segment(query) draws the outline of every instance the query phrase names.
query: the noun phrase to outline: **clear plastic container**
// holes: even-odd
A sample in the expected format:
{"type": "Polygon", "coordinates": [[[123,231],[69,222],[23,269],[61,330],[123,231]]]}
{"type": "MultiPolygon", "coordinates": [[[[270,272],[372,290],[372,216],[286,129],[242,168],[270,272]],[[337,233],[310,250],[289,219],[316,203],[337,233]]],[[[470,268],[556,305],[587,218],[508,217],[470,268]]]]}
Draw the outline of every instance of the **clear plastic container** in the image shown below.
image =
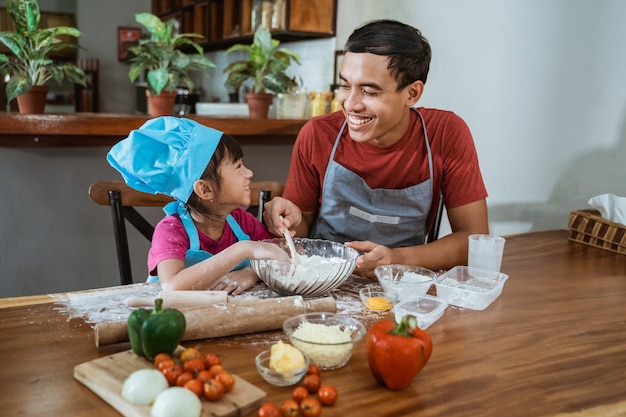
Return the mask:
{"type": "Polygon", "coordinates": [[[490,271],[464,266],[458,266],[451,269],[436,279],[435,283],[437,296],[446,299],[449,304],[464,308],[475,310],[483,310],[489,306],[501,293],[505,282],[508,278],[508,275],[498,272],[490,271]]]}
{"type": "Polygon", "coordinates": [[[417,296],[419,295],[413,295],[404,299],[395,305],[393,309],[396,321],[398,324],[404,316],[408,314],[414,315],[417,319],[418,325],[421,329],[426,329],[441,317],[448,305],[448,302],[442,298],[429,295],[417,296]]]}

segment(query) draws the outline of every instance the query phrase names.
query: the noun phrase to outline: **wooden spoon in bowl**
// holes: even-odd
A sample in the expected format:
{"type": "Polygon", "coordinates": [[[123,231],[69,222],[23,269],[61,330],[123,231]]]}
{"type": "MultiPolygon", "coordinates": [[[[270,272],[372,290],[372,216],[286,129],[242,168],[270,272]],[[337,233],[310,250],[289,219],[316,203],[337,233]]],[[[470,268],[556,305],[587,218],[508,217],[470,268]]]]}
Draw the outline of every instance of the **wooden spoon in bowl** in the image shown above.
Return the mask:
{"type": "MultiPolygon", "coordinates": [[[[293,264],[297,265],[301,264],[301,262],[299,258],[299,254],[296,251],[294,242],[288,229],[285,229],[284,233],[283,233],[287,243],[287,245],[291,253],[291,257],[292,261],[293,264]]],[[[280,219],[283,220],[283,218],[281,215],[280,219]]]]}

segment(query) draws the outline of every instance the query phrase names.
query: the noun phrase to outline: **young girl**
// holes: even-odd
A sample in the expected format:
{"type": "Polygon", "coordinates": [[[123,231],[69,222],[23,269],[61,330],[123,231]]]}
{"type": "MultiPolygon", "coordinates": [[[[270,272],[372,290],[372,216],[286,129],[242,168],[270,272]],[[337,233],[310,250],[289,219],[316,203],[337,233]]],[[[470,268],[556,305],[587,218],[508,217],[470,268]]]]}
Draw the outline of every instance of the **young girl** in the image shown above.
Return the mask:
{"type": "Polygon", "coordinates": [[[235,295],[249,288],[258,281],[258,277],[249,264],[248,259],[275,259],[289,262],[289,256],[275,244],[254,241],[274,237],[256,218],[244,209],[250,204],[250,182],[253,172],[244,166],[242,148],[232,137],[188,119],[167,116],[150,120],[112,148],[107,157],[110,164],[121,173],[128,185],[142,192],[167,194],[177,200],[164,207],[167,216],[157,224],[148,256],[149,282],[159,281],[165,290],[194,290],[199,289],[224,290],[235,295]]]}

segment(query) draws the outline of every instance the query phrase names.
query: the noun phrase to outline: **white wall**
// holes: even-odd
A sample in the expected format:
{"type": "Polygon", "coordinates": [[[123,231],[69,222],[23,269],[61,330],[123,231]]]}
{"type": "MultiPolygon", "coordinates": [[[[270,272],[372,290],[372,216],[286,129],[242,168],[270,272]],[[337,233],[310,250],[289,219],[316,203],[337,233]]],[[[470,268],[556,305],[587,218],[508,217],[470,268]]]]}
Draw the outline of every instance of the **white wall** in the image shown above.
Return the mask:
{"type": "Polygon", "coordinates": [[[342,46],[354,26],[374,18],[395,18],[418,27],[429,40],[433,50],[433,59],[422,105],[453,110],[467,121],[474,136],[485,181],[490,195],[488,200],[491,232],[502,234],[567,227],[568,214],[572,209],[585,208],[588,198],[605,192],[626,196],[625,168],[622,161],[626,160],[626,84],[623,77],[626,70],[625,26],[626,2],[615,0],[588,1],[584,0],[442,0],[388,1],[383,5],[375,0],[339,0],[338,44],[342,46]]]}
{"type": "MultiPolygon", "coordinates": [[[[372,18],[396,18],[419,27],[432,44],[434,57],[422,105],[453,110],[467,121],[474,135],[484,176],[489,192],[490,227],[494,233],[505,234],[566,227],[569,211],[586,207],[587,198],[609,191],[626,197],[623,162],[626,158],[626,126],[625,115],[626,27],[622,22],[626,12],[626,2],[619,0],[401,0],[338,0],[338,38],[285,45],[301,54],[305,64],[295,71],[310,89],[326,88],[332,81],[334,49],[340,49],[354,26],[372,18]]],[[[0,268],[0,297],[116,285],[119,281],[108,208],[96,206],[87,197],[88,184],[97,179],[116,178],[116,173],[105,163],[105,148],[58,148],[52,149],[0,148],[0,268]]],[[[134,109],[134,93],[126,77],[126,65],[116,62],[116,26],[133,25],[134,2],[82,0],[78,2],[78,26],[85,34],[80,43],[90,48],[85,52],[103,59],[103,92],[113,92],[116,102],[106,102],[102,110],[120,112],[134,109]]],[[[285,179],[290,147],[246,146],[246,162],[255,172],[255,179],[285,179]]],[[[203,86],[209,93],[225,99],[221,70],[229,59],[212,52],[218,67],[203,86]]],[[[144,276],[147,244],[138,236],[131,242],[135,277],[144,276]]]]}

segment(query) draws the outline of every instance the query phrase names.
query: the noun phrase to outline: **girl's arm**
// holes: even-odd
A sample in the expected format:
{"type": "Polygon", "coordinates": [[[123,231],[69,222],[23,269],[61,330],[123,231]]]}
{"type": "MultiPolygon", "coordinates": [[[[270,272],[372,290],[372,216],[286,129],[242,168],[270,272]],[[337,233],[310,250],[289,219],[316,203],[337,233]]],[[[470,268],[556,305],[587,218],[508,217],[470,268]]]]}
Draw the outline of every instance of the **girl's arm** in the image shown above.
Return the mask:
{"type": "MultiPolygon", "coordinates": [[[[186,268],[184,262],[178,259],[168,259],[161,262],[157,265],[157,273],[163,290],[204,290],[214,288],[220,279],[231,271],[242,261],[248,259],[273,259],[285,262],[291,262],[288,254],[276,245],[271,243],[251,241],[239,241],[217,254],[193,266],[186,268]]],[[[229,291],[234,291],[238,288],[231,286],[227,287],[229,291]]]]}

